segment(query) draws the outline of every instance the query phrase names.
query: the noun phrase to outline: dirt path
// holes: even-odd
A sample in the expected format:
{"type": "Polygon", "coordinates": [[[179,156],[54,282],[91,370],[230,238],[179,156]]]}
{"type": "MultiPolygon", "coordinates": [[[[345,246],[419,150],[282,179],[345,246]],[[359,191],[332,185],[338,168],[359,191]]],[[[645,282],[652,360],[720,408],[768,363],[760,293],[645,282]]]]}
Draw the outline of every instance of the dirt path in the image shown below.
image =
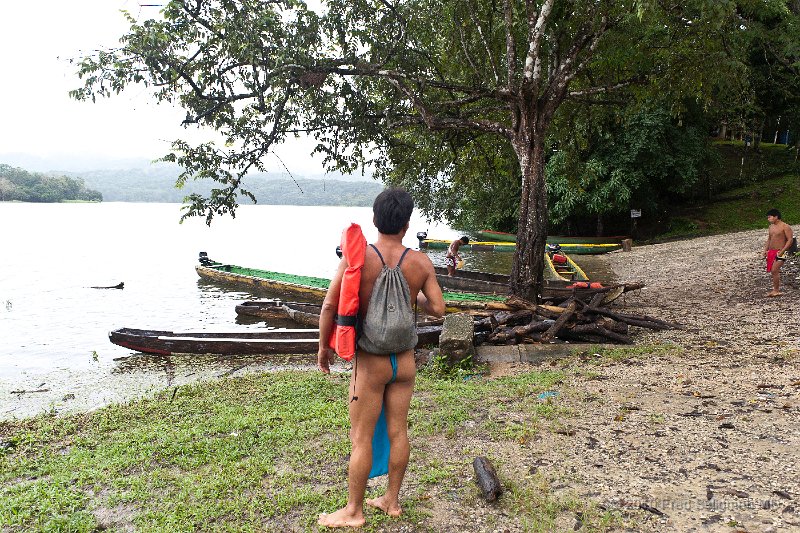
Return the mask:
{"type": "MultiPolygon", "coordinates": [[[[614,304],[618,310],[649,315],[685,325],[685,330],[658,332],[633,329],[636,345],[621,362],[587,353],[578,358],[541,366],[540,370],[563,369],[566,376],[553,403],[567,413],[539,426],[532,438],[516,442],[469,433],[474,421],[457,438],[430,439],[412,444],[457,469],[457,477],[429,491],[435,531],[454,532],[584,531],[586,522],[603,528],[596,513],[610,510],[620,518],[609,529],[625,531],[712,531],[735,532],[800,531],[800,318],[794,307],[800,293],[800,259],[791,260],[784,269],[785,297],[767,298],[770,282],[760,255],[766,231],[753,231],[636,248],[631,252],[605,256],[619,280],[646,282],[646,290],[626,295],[614,304]],[[502,496],[498,505],[480,501],[468,459],[484,454],[492,457],[506,483],[515,487],[515,495],[502,496]],[[528,504],[531,516],[556,508],[555,517],[525,524],[520,513],[508,509],[528,504]],[[570,509],[585,509],[587,502],[595,518],[570,509]]],[[[532,370],[525,364],[493,364],[494,377],[532,370]]],[[[493,422],[525,422],[527,415],[510,410],[493,422]]],[[[406,490],[413,493],[419,480],[413,474],[406,490]]],[[[475,420],[485,419],[488,412],[475,413],[475,420]]]]}
{"type": "Polygon", "coordinates": [[[564,399],[576,414],[569,422],[576,432],[572,437],[544,431],[531,456],[552,473],[552,479],[564,478],[563,487],[608,508],[633,510],[642,529],[656,531],[800,531],[800,317],[796,308],[800,289],[800,260],[796,259],[784,266],[784,297],[765,298],[770,286],[760,254],[766,231],[751,231],[636,248],[633,252],[608,255],[612,267],[622,281],[644,280],[648,288],[619,302],[621,309],[680,322],[688,328],[684,331],[636,333],[636,344],[671,342],[683,348],[682,353],[637,357],[622,363],[600,366],[572,379],[564,399]]]}

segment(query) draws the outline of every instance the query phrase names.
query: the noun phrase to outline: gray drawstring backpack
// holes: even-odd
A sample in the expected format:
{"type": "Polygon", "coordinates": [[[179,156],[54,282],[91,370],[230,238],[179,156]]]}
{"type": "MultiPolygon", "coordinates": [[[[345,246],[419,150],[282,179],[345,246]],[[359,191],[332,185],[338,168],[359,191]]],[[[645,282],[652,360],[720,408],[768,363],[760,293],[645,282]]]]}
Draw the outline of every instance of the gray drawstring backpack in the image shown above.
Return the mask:
{"type": "Polygon", "coordinates": [[[404,251],[397,265],[393,269],[387,266],[381,254],[375,246],[370,244],[381,260],[383,267],[374,285],[358,343],[361,349],[374,354],[394,354],[414,348],[417,344],[416,321],[410,302],[410,290],[407,282],[400,269],[403,260],[409,248],[404,251]]]}

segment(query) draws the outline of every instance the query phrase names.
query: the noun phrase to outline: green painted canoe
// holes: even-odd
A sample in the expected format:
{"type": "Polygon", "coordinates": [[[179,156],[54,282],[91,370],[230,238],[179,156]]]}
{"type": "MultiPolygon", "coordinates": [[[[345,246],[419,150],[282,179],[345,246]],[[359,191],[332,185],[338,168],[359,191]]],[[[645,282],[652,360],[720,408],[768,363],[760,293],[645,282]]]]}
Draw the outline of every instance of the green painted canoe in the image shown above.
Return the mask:
{"type": "MultiPolygon", "coordinates": [[[[295,295],[309,302],[322,302],[330,284],[329,279],[283,273],[219,263],[206,258],[201,260],[201,264],[196,266],[196,271],[202,279],[243,288],[255,293],[263,292],[295,295]]],[[[507,296],[498,294],[483,294],[468,292],[449,291],[443,293],[447,308],[451,311],[466,309],[511,309],[503,303],[507,296]]]]}
{"type": "MultiPolygon", "coordinates": [[[[471,241],[469,244],[461,245],[460,250],[483,251],[515,251],[516,244],[512,242],[471,241]]],[[[420,239],[420,249],[440,249],[447,250],[452,241],[440,239],[426,239],[420,239]]]]}
{"type": "MultiPolygon", "coordinates": [[[[626,236],[605,236],[601,237],[583,236],[570,236],[552,235],[547,237],[546,242],[549,244],[559,244],[563,246],[565,244],[620,244],[622,240],[629,238],[626,236]]],[[[475,232],[476,236],[483,241],[516,242],[516,234],[489,230],[480,230],[475,232]]]]}
{"type": "MultiPolygon", "coordinates": [[[[575,243],[558,243],[564,251],[570,254],[577,255],[593,255],[602,254],[622,248],[621,243],[592,244],[590,243],[581,244],[575,243]]],[[[469,244],[460,246],[460,250],[469,251],[496,251],[511,252],[515,251],[516,246],[516,242],[484,241],[471,241],[469,244]]],[[[426,239],[419,239],[419,245],[420,249],[429,249],[446,250],[452,241],[440,239],[426,239]]]]}
{"type": "Polygon", "coordinates": [[[475,232],[476,236],[480,239],[484,241],[516,242],[516,234],[509,233],[490,230],[480,230],[475,232]]]}

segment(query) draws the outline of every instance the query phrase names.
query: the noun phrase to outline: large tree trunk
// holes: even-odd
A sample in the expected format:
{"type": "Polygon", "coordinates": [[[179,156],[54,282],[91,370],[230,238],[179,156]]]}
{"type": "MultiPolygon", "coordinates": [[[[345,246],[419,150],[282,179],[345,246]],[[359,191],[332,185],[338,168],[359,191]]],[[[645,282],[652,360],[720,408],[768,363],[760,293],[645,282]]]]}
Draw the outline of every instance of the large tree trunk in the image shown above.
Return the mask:
{"type": "Polygon", "coordinates": [[[523,134],[513,144],[520,164],[522,179],[522,191],[518,224],[517,243],[510,282],[512,294],[530,301],[537,301],[542,293],[544,257],[546,243],[548,218],[547,205],[547,194],[544,169],[545,164],[544,141],[545,126],[537,124],[538,127],[527,129],[531,137],[523,134]]]}

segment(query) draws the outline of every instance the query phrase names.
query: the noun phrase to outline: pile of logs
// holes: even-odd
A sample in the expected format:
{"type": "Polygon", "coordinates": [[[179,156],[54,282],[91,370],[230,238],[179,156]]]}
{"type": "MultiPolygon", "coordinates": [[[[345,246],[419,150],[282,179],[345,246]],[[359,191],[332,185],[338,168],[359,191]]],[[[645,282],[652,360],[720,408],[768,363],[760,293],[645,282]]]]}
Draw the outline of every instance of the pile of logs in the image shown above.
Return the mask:
{"type": "Polygon", "coordinates": [[[588,302],[575,298],[569,298],[558,306],[538,305],[512,296],[506,303],[517,310],[513,311],[499,311],[487,318],[492,327],[476,329],[475,344],[511,345],[516,344],[548,343],[558,339],[569,341],[629,344],[633,343],[628,334],[629,327],[633,326],[657,330],[682,329],[681,325],[646,316],[613,311],[604,306],[604,293],[599,293],[588,302]]]}

